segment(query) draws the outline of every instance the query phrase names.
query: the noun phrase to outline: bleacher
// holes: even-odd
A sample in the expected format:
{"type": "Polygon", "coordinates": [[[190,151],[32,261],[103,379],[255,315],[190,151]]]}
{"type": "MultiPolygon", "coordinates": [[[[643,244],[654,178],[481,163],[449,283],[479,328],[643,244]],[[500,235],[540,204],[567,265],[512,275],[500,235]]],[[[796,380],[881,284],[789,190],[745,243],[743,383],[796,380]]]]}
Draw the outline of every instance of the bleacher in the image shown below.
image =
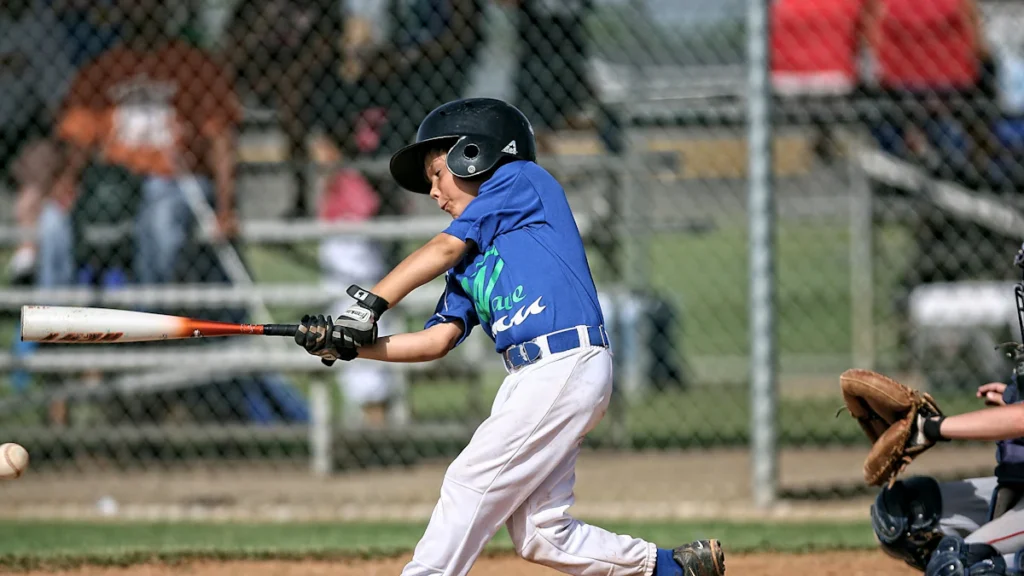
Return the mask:
{"type": "MultiPolygon", "coordinates": [[[[595,134],[564,134],[555,153],[539,160],[565,182],[584,237],[596,233],[612,234],[621,250],[616,259],[626,268],[637,265],[634,231],[656,225],[627,210],[617,212],[616,206],[632,206],[630,199],[657,189],[656,182],[742,181],[746,175],[745,134],[747,105],[741,93],[717,93],[701,98],[679,98],[611,105],[623,128],[624,154],[605,155],[595,134]]],[[[277,339],[261,339],[251,346],[226,341],[194,350],[41,350],[24,359],[0,352],[0,370],[17,370],[42,375],[72,375],[89,369],[114,373],[101,387],[73,380],[60,388],[0,402],[0,412],[33,409],[51,400],[185,389],[237,374],[280,370],[291,373],[320,372],[325,369],[299,350],[277,339]],[[186,359],[190,370],[179,368],[186,359]]],[[[414,207],[408,216],[382,217],[363,223],[328,223],[312,220],[280,220],[293,193],[287,176],[294,160],[281,155],[270,116],[256,114],[239,141],[239,207],[243,220],[238,240],[247,246],[285,246],[313,242],[331,236],[352,236],[397,241],[421,241],[441,230],[447,217],[431,215],[429,202],[414,207]]],[[[342,295],[344,287],[301,286],[257,282],[250,285],[183,285],[105,290],[80,287],[44,293],[30,289],[0,288],[0,309],[14,315],[24,302],[126,308],[152,306],[199,310],[214,307],[240,306],[264,315],[269,308],[311,307],[319,310],[342,295]]],[[[774,99],[772,112],[777,129],[775,166],[777,178],[844,178],[849,167],[843,162],[833,163],[824,174],[811,146],[812,128],[826,121],[839,130],[845,143],[861,141],[863,124],[885,113],[885,102],[861,97],[804,100],[774,99]]],[[[258,434],[198,427],[162,436],[157,429],[147,431],[136,426],[91,429],[96,447],[111,438],[131,438],[142,444],[192,445],[200,438],[237,442],[295,442],[305,451],[318,437],[320,455],[313,468],[327,470],[332,437],[341,446],[369,433],[348,431],[343,439],[324,432],[334,426],[331,413],[309,426],[265,426],[258,434]]],[[[471,427],[409,423],[408,428],[378,433],[386,438],[445,438],[456,443],[471,427]]],[[[857,165],[873,178],[897,186],[908,172],[878,168],[886,156],[858,156],[841,147],[840,158],[857,165]]],[[[402,304],[399,314],[419,319],[437,303],[438,285],[421,288],[402,304]]],[[[57,452],[72,444],[73,431],[43,428],[29,432],[57,452]]],[[[487,347],[481,341],[458,351],[467,366],[483,366],[487,347]]],[[[367,173],[386,175],[386,158],[343,164],[367,173]]],[[[665,215],[667,226],[678,230],[701,225],[683,211],[665,215]]],[[[993,214],[1011,228],[1019,225],[995,205],[979,217],[991,222],[993,214]]],[[[829,210],[844,211],[849,191],[834,189],[829,210]]],[[[11,245],[24,233],[7,226],[0,227],[0,244],[11,245]]],[[[861,357],[871,359],[874,347],[869,338],[855,337],[861,357]]],[[[639,389],[639,370],[624,373],[625,389],[639,389]]],[[[304,167],[311,173],[321,175],[338,166],[324,164],[304,167]]],[[[483,374],[478,369],[468,379],[479,387],[483,374]]],[[[955,203],[964,197],[946,194],[947,201],[955,203]]],[[[304,192],[315,201],[315,186],[304,192]]],[[[627,272],[620,288],[630,288],[627,272]]],[[[434,369],[403,365],[402,370],[434,369]]],[[[854,326],[869,326],[862,317],[854,326]]],[[[916,175],[915,184],[928,176],[916,175]]],[[[746,190],[735,190],[741,199],[746,190]]]]}

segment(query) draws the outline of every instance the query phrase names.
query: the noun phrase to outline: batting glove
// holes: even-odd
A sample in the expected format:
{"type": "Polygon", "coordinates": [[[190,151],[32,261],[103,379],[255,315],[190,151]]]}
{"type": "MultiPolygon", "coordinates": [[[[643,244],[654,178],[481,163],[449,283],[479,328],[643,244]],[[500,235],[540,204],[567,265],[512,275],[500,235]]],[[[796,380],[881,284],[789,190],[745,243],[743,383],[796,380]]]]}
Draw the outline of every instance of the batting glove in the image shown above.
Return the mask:
{"type": "Polygon", "coordinates": [[[309,354],[320,357],[323,364],[330,367],[338,360],[349,361],[357,357],[357,351],[355,347],[340,339],[336,340],[331,336],[335,331],[330,315],[326,318],[322,315],[315,316],[305,315],[302,319],[294,338],[296,343],[305,349],[309,354]]]}
{"type": "Polygon", "coordinates": [[[340,315],[332,330],[332,336],[337,342],[342,342],[351,347],[360,347],[374,344],[378,336],[377,322],[381,315],[388,309],[389,305],[387,301],[380,297],[355,285],[351,285],[346,292],[358,301],[340,315]]]}

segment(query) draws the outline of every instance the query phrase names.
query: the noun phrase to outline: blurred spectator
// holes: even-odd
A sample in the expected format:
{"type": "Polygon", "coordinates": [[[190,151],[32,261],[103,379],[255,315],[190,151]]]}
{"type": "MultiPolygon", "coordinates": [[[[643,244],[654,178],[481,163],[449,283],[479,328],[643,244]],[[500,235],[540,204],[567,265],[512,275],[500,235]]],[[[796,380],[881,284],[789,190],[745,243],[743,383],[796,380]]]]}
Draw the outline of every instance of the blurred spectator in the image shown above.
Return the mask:
{"type": "Polygon", "coordinates": [[[524,41],[520,34],[519,19],[519,0],[492,0],[485,6],[483,37],[478,56],[471,71],[465,97],[482,98],[492,98],[516,103],[517,95],[516,79],[521,62],[524,41]]]}
{"type": "Polygon", "coordinates": [[[413,140],[420,121],[430,111],[442,103],[461,97],[467,85],[468,71],[477,55],[483,16],[483,0],[407,0],[395,2],[392,6],[392,25],[389,38],[392,44],[369,60],[368,71],[380,78],[382,71],[388,71],[388,92],[391,96],[391,104],[388,108],[390,125],[400,140],[395,143],[403,145],[413,140]]]}
{"type": "MultiPolygon", "coordinates": [[[[230,70],[212,56],[181,37],[171,15],[181,15],[183,6],[154,0],[117,0],[119,39],[113,46],[85,62],[74,78],[63,105],[56,132],[65,144],[66,160],[39,219],[39,284],[46,288],[81,282],[117,285],[132,277],[142,284],[177,282],[229,282],[233,279],[217,266],[218,258],[206,243],[189,242],[194,217],[191,200],[214,204],[219,240],[229,240],[235,233],[235,131],[242,117],[230,70]],[[84,225],[116,229],[126,222],[132,239],[129,262],[121,262],[119,252],[83,233],[84,225]]],[[[104,404],[108,420],[128,419],[137,423],[171,417],[182,404],[196,420],[305,421],[308,417],[304,400],[276,374],[261,374],[169,392],[116,395],[104,404]]],[[[202,310],[202,317],[236,322],[245,321],[243,310],[202,310]]],[[[56,423],[65,420],[59,410],[51,416],[56,423]]]]}
{"type": "Polygon", "coordinates": [[[880,17],[873,21],[879,84],[888,99],[895,104],[893,111],[899,118],[888,118],[886,129],[895,130],[887,142],[899,144],[898,153],[924,162],[939,172],[939,176],[975,185],[982,183],[996,154],[993,130],[997,110],[993,66],[975,0],[934,0],[923,3],[912,0],[883,0],[880,17]]]}
{"type": "MultiPolygon", "coordinates": [[[[68,60],[65,40],[55,14],[43,0],[5,0],[0,6],[0,127],[0,177],[14,185],[17,196],[15,203],[15,220],[20,227],[32,229],[38,218],[46,191],[50,188],[59,161],[57,150],[49,138],[55,113],[65,92],[73,71],[68,60]]],[[[13,283],[27,282],[32,276],[36,259],[35,243],[27,239],[17,249],[8,266],[8,274],[13,283]]]]}
{"type": "Polygon", "coordinates": [[[538,149],[543,153],[552,152],[554,143],[553,136],[557,131],[595,129],[603,146],[611,154],[622,154],[621,126],[614,110],[599,99],[589,68],[590,42],[587,31],[587,22],[594,9],[593,0],[571,0],[567,2],[547,0],[494,0],[486,6],[483,41],[473,67],[465,96],[495,98],[512,102],[529,116],[537,132],[538,149]]]}
{"type": "MultiPolygon", "coordinates": [[[[998,149],[993,133],[999,115],[992,60],[975,0],[934,0],[923,3],[910,0],[884,0],[882,16],[876,20],[875,47],[879,70],[879,83],[896,117],[888,116],[881,128],[890,132],[881,136],[892,152],[921,163],[938,177],[976,187],[989,187],[998,149]]],[[[949,257],[951,247],[961,245],[976,246],[984,240],[1013,244],[1013,239],[1001,238],[990,229],[960,220],[930,206],[921,206],[915,234],[919,254],[909,284],[985,278],[999,268],[996,256],[1005,252],[1000,249],[989,254],[969,249],[970,258],[949,257]]]]}
{"type": "MultiPolygon", "coordinates": [[[[394,405],[398,395],[401,375],[392,367],[376,362],[353,362],[340,367],[336,378],[344,400],[345,422],[356,425],[365,424],[373,426],[383,425],[401,407],[394,405]]],[[[325,273],[322,281],[332,286],[345,288],[353,284],[364,286],[374,286],[387,272],[381,248],[376,242],[363,238],[334,236],[323,240],[319,247],[319,262],[325,273]]],[[[366,179],[355,170],[341,170],[330,179],[320,201],[320,218],[325,221],[364,221],[377,215],[382,200],[366,179]]],[[[395,325],[397,315],[383,320],[380,329],[382,335],[400,332],[402,327],[395,325]]],[[[351,299],[346,297],[333,305],[330,314],[335,318],[351,304],[351,299]]]]}
{"type": "Polygon", "coordinates": [[[383,53],[389,45],[389,27],[391,23],[391,3],[377,0],[348,0],[345,4],[344,32],[342,39],[342,60],[340,73],[323,78],[321,84],[332,91],[323,101],[324,106],[314,111],[315,117],[309,121],[318,123],[335,136],[343,155],[351,159],[373,155],[382,148],[387,118],[387,106],[391,100],[391,95],[385,93],[379,78],[367,74],[367,55],[383,53]]]}
{"type": "MultiPolygon", "coordinates": [[[[993,133],[999,117],[994,66],[975,0],[882,0],[883,7],[872,34],[878,69],[878,82],[886,109],[883,120],[871,128],[884,150],[921,165],[935,177],[973,187],[988,188],[997,182],[993,178],[999,151],[993,133]]],[[[999,255],[1006,251],[985,249],[1004,245],[1012,248],[1020,239],[1006,238],[987,226],[959,218],[930,202],[916,202],[911,230],[913,246],[907,255],[911,264],[901,278],[900,287],[894,302],[900,322],[901,349],[911,351],[913,330],[909,318],[909,294],[920,284],[991,279],[1002,276],[999,255]]],[[[901,367],[913,366],[909,354],[901,367]]]]}
{"type": "Polygon", "coordinates": [[[287,142],[289,159],[293,162],[292,175],[297,191],[289,216],[305,217],[310,215],[306,200],[306,162],[309,157],[307,145],[313,113],[310,108],[315,100],[327,105],[336,95],[338,81],[321,84],[317,81],[337,78],[340,66],[340,42],[342,35],[342,12],[339,0],[242,0],[236,7],[229,23],[225,52],[237,79],[240,95],[250,97],[255,105],[275,109],[287,142]]]}
{"type": "Polygon", "coordinates": [[[120,25],[121,15],[115,0],[54,0],[52,5],[57,13],[67,43],[69,55],[72,65],[78,68],[107,50],[117,43],[121,33],[120,25]]]}
{"type": "MultiPolygon", "coordinates": [[[[356,124],[367,111],[381,106],[386,112],[386,120],[379,128],[380,145],[375,154],[387,155],[413,140],[420,120],[436,106],[462,96],[466,90],[469,71],[481,40],[480,32],[483,20],[483,0],[392,0],[383,11],[364,0],[353,0],[347,7],[379,21],[366,21],[363,30],[383,32],[382,43],[369,39],[361,43],[348,43],[346,76],[341,83],[335,98],[322,99],[313,113],[343,146],[350,147],[356,124]],[[324,119],[337,119],[333,123],[324,119]]],[[[339,81],[334,77],[322,79],[321,85],[339,81]]]]}
{"type": "MultiPolygon", "coordinates": [[[[414,140],[419,121],[433,108],[464,93],[467,87],[469,71],[480,41],[483,13],[482,0],[348,0],[345,5],[342,69],[324,68],[325,75],[315,82],[323,94],[310,106],[307,124],[318,124],[340,149],[342,158],[347,161],[386,156],[414,140]]],[[[365,177],[381,197],[381,217],[402,214],[411,200],[388,176],[366,173],[365,177]]],[[[392,266],[400,260],[402,247],[398,241],[383,244],[385,262],[392,266]]]]}
{"type": "Polygon", "coordinates": [[[882,6],[881,0],[777,0],[771,3],[771,75],[774,92],[783,95],[850,95],[861,81],[859,70],[862,49],[870,47],[869,34],[876,29],[873,22],[882,6]]]}
{"type": "Polygon", "coordinates": [[[518,3],[520,10],[518,24],[521,41],[521,64],[517,76],[517,105],[531,121],[537,132],[538,151],[542,152],[551,151],[550,137],[555,130],[585,128],[592,125],[583,112],[595,101],[594,89],[588,76],[587,62],[588,50],[585,25],[587,17],[593,9],[593,0],[504,0],[518,3]]]}
{"type": "MultiPolygon", "coordinates": [[[[832,97],[845,98],[856,94],[865,83],[862,63],[871,44],[869,34],[877,29],[873,24],[881,6],[881,0],[777,0],[771,3],[771,78],[774,92],[782,97],[797,101],[832,97]]],[[[814,148],[819,156],[826,160],[833,158],[836,144],[831,123],[825,118],[814,118],[815,134],[814,148]]]]}
{"type": "Polygon", "coordinates": [[[80,179],[88,166],[106,167],[130,176],[123,186],[138,186],[127,203],[136,207],[134,277],[142,283],[158,283],[172,280],[178,255],[185,242],[191,222],[184,186],[198,186],[207,199],[214,195],[219,231],[225,237],[232,235],[236,227],[234,205],[234,130],[241,116],[229,76],[223,67],[202,51],[168,35],[164,27],[167,22],[166,5],[156,0],[120,0],[118,6],[123,12],[124,41],[97,57],[78,72],[70,89],[58,127],[59,136],[66,144],[67,159],[40,218],[40,264],[37,281],[45,288],[73,283],[76,275],[72,215],[80,190],[80,179]]]}
{"type": "Polygon", "coordinates": [[[924,3],[908,0],[883,0],[881,17],[875,21],[878,28],[876,49],[880,67],[880,80],[884,87],[918,92],[964,90],[976,87],[980,74],[980,60],[988,53],[975,0],[934,0],[924,3]]]}

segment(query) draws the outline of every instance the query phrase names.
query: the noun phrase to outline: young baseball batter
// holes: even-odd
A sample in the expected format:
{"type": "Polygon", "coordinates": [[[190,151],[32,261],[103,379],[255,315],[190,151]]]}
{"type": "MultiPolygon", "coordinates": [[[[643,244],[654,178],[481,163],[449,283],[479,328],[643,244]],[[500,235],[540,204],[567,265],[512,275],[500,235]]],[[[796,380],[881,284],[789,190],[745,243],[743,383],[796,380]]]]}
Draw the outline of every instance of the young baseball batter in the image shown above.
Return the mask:
{"type": "MultiPolygon", "coordinates": [[[[946,417],[922,418],[917,427],[919,444],[955,440],[995,441],[997,464],[993,476],[940,483],[931,477],[917,476],[896,482],[892,487],[883,488],[872,507],[872,522],[880,544],[887,553],[923,571],[927,576],[952,575],[978,576],[1017,575],[1024,571],[1024,443],[1024,402],[1019,389],[1019,378],[1024,372],[1024,346],[1016,347],[1016,366],[1009,384],[998,382],[983,384],[975,393],[989,408],[946,417]]],[[[1024,300],[1018,297],[1018,313],[1022,339],[1024,339],[1024,300]]],[[[1015,265],[1024,269],[1024,246],[1015,257],[1015,265]]],[[[1017,288],[1024,295],[1024,281],[1017,288]]]]}
{"type": "Polygon", "coordinates": [[[519,554],[525,559],[575,575],[720,576],[725,572],[723,551],[716,540],[702,540],[671,549],[659,549],[652,543],[606,531],[571,518],[566,512],[573,502],[574,469],[583,439],[603,418],[612,392],[612,363],[601,311],[581,238],[562,187],[537,163],[533,128],[519,109],[494,99],[468,99],[446,103],[433,111],[422,121],[415,143],[397,152],[391,160],[391,174],[403,188],[430,196],[454,219],[448,227],[398,265],[370,291],[352,285],[348,292],[357,301],[334,322],[322,316],[303,318],[296,342],[328,364],[357,357],[390,362],[420,362],[442,358],[478,325],[491,337],[509,375],[499,389],[490,414],[446,472],[437,505],[404,575],[466,575],[486,544],[504,524],[519,554]],[[416,288],[445,273],[447,286],[423,331],[377,338],[376,322],[384,312],[416,288]]]}

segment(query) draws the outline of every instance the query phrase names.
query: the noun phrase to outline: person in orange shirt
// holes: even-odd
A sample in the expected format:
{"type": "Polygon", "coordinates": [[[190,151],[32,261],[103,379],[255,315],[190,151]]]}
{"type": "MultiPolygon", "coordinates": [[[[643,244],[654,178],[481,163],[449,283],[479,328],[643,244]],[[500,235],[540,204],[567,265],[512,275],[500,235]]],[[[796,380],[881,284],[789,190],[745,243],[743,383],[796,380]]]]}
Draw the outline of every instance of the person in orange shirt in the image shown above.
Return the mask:
{"type": "Polygon", "coordinates": [[[228,70],[201,50],[166,34],[167,8],[158,0],[117,0],[125,19],[123,41],[84,66],[71,84],[56,130],[66,149],[66,161],[40,217],[38,284],[43,288],[70,284],[75,276],[70,212],[79,194],[79,179],[90,161],[120,167],[140,177],[142,184],[136,218],[134,275],[140,283],[169,282],[173,277],[177,256],[186,240],[192,218],[183,187],[195,181],[208,199],[213,195],[220,235],[226,238],[235,232],[234,187],[234,133],[242,115],[228,70]]]}

